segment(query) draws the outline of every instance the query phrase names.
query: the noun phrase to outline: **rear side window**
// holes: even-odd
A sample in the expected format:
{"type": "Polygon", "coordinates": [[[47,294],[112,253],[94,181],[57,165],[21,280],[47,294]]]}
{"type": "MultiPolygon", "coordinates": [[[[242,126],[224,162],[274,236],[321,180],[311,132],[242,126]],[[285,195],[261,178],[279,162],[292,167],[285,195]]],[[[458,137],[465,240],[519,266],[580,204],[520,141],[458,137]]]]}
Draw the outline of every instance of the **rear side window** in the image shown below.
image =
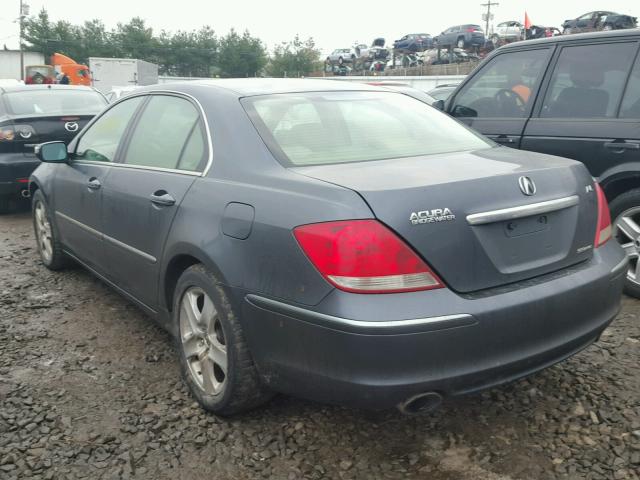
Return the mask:
{"type": "Polygon", "coordinates": [[[466,84],[457,96],[451,113],[457,117],[500,118],[525,118],[533,101],[533,95],[546,65],[549,53],[549,49],[536,49],[538,50],[520,51],[498,55],[466,84]]]}
{"type": "Polygon", "coordinates": [[[200,119],[198,111],[194,105],[186,99],[180,97],[160,95],[153,95],[146,106],[139,119],[131,138],[123,163],[133,165],[171,169],[177,169],[179,164],[186,166],[186,170],[196,170],[200,165],[203,154],[203,143],[198,147],[198,136],[202,131],[197,129],[200,119]],[[199,147],[201,158],[197,160],[197,151],[199,147]],[[188,155],[191,157],[182,161],[183,155],[188,155]]]}
{"type": "Polygon", "coordinates": [[[628,81],[620,112],[620,118],[632,118],[636,119],[640,118],[640,55],[636,60],[634,68],[628,81]]]}
{"type": "Polygon", "coordinates": [[[541,117],[567,118],[606,118],[615,117],[629,69],[629,59],[634,57],[637,47],[636,43],[613,43],[609,44],[570,46],[572,47],[563,47],[554,71],[542,106],[541,117]]]}
{"type": "Polygon", "coordinates": [[[119,104],[110,109],[95,122],[89,128],[83,135],[80,140],[76,149],[75,159],[80,160],[110,162],[114,161],[115,154],[126,127],[129,123],[136,110],[143,100],[143,97],[134,97],[119,104]]]}

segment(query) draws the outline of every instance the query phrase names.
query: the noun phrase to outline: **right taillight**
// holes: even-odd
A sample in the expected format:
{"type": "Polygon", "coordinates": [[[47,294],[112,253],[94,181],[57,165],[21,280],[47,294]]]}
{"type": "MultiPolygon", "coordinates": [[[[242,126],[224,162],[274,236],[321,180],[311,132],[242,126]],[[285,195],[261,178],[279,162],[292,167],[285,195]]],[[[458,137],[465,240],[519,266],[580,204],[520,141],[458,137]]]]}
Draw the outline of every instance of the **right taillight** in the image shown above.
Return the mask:
{"type": "Polygon", "coordinates": [[[597,229],[594,243],[596,248],[605,244],[612,236],[612,229],[610,212],[607,200],[603,191],[599,184],[595,181],[595,189],[597,197],[598,214],[597,221],[597,229]]]}
{"type": "Polygon", "coordinates": [[[443,284],[436,275],[427,265],[407,244],[388,228],[376,220],[348,220],[304,225],[294,228],[294,234],[303,251],[326,280],[341,290],[357,293],[383,293],[406,292],[442,288],[443,284]]]}

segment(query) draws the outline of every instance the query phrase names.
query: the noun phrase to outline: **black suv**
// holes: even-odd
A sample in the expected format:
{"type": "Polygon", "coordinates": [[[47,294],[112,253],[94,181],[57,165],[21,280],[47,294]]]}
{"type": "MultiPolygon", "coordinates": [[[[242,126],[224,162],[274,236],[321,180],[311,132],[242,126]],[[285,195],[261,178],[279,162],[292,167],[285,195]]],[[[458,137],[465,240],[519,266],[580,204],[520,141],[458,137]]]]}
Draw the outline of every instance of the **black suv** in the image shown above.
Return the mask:
{"type": "Polygon", "coordinates": [[[510,147],[567,157],[582,161],[601,184],[608,198],[614,222],[614,234],[630,256],[626,287],[627,293],[640,298],[640,154],[640,30],[619,31],[581,34],[514,43],[494,51],[456,90],[448,99],[444,108],[449,113],[497,142],[510,147]]]}

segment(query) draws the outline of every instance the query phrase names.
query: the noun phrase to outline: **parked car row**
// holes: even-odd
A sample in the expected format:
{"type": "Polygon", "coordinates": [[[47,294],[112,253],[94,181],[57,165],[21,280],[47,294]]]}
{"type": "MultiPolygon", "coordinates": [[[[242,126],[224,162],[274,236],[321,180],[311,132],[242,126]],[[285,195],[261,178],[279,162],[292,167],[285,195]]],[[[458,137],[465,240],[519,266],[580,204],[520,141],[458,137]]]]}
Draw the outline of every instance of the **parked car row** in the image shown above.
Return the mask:
{"type": "MultiPolygon", "coordinates": [[[[500,46],[516,41],[553,37],[559,35],[604,30],[628,29],[637,27],[637,17],[606,11],[593,11],[572,20],[565,20],[562,25],[562,31],[555,27],[532,25],[527,28],[521,22],[513,20],[502,22],[496,25],[488,38],[480,25],[474,24],[463,24],[450,27],[435,37],[426,33],[413,33],[405,35],[394,42],[392,52],[384,47],[385,42],[383,38],[375,39],[371,47],[361,44],[351,48],[336,49],[325,59],[326,71],[343,75],[349,72],[341,66],[349,63],[351,69],[360,70],[380,71],[386,68],[409,67],[432,63],[436,64],[466,61],[461,59],[460,50],[469,50],[478,54],[482,48],[485,54],[500,46]],[[439,55],[437,62],[425,61],[420,54],[433,49],[448,49],[447,59],[439,55]],[[459,52],[452,51],[455,47],[459,52]]],[[[434,60],[432,54],[428,60],[434,60]]]]}

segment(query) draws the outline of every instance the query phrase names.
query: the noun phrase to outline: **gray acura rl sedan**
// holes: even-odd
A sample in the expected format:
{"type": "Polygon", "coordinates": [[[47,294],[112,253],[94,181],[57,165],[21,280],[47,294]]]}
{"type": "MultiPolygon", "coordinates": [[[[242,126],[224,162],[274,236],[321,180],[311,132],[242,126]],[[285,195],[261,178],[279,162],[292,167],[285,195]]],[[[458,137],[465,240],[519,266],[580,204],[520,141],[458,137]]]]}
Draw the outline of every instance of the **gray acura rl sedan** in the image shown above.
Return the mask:
{"type": "Polygon", "coordinates": [[[581,163],[560,158],[498,146],[437,110],[403,94],[365,85],[321,80],[273,80],[247,79],[184,83],[143,88],[118,101],[90,122],[68,146],[54,141],[37,148],[42,163],[30,178],[34,227],[43,264],[58,270],[74,259],[154,317],[175,336],[184,378],[203,408],[224,415],[255,407],[277,391],[322,401],[377,409],[395,406],[410,414],[434,408],[444,396],[468,393],[518,378],[558,362],[594,342],[617,314],[627,265],[625,255],[612,236],[606,197],[581,163]]]}

